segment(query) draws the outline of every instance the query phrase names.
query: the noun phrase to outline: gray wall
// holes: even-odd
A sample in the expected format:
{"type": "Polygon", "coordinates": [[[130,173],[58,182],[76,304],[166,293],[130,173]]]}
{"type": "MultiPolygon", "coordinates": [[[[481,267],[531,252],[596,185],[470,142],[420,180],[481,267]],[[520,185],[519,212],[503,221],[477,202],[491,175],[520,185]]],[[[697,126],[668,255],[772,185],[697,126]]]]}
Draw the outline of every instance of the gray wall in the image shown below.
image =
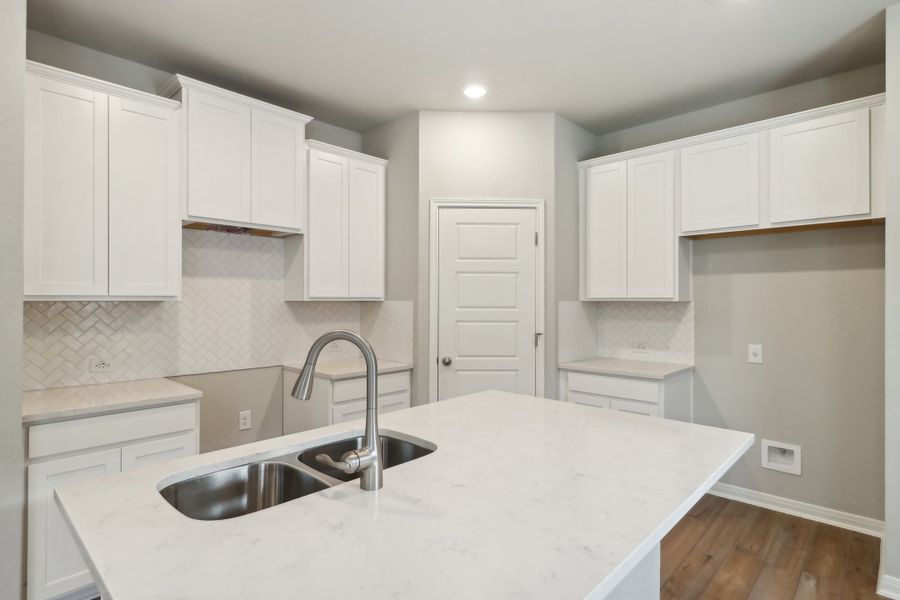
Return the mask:
{"type": "Polygon", "coordinates": [[[886,396],[885,407],[886,467],[885,471],[886,501],[886,527],[882,574],[893,577],[895,589],[900,588],[900,371],[898,367],[900,363],[900,169],[895,165],[900,165],[900,4],[896,4],[887,10],[887,110],[888,142],[886,163],[895,167],[887,169],[888,179],[887,183],[886,260],[885,272],[886,286],[886,325],[885,329],[886,353],[886,396]]]}
{"type": "Polygon", "coordinates": [[[419,153],[419,113],[411,113],[366,132],[363,137],[363,152],[387,159],[389,164],[386,176],[386,291],[386,299],[415,301],[417,292],[417,268],[419,153]]]}
{"type": "MultiPolygon", "coordinates": [[[[27,55],[28,59],[150,93],[158,93],[173,74],[108,54],[32,30],[27,31],[27,55]]],[[[307,137],[313,139],[359,151],[362,146],[362,137],[360,133],[332,125],[328,123],[314,120],[307,127],[307,137]]],[[[288,107],[298,110],[302,112],[302,108],[288,107]]],[[[261,96],[261,100],[272,100],[261,96]]]]}
{"type": "MultiPolygon", "coordinates": [[[[500,113],[427,111],[420,113],[419,132],[419,180],[418,291],[416,317],[417,344],[414,377],[415,397],[422,400],[428,397],[429,265],[429,223],[431,198],[496,199],[544,199],[547,223],[552,223],[555,214],[554,147],[554,115],[550,113],[500,113]]],[[[556,324],[554,297],[546,297],[546,326],[549,334],[556,324]]],[[[546,282],[555,280],[555,265],[548,261],[545,270],[546,282]]],[[[546,381],[546,390],[553,390],[555,381],[546,381]]],[[[546,353],[548,363],[554,362],[554,354],[546,353]]]]}
{"type": "Polygon", "coordinates": [[[881,64],[765,93],[599,136],[597,142],[598,154],[609,154],[753,122],[882,92],[885,84],[885,67],[881,64]]]}
{"type": "Polygon", "coordinates": [[[283,435],[283,384],[282,367],[276,366],[264,368],[180,376],[170,378],[190,387],[201,390],[204,394],[200,404],[200,452],[208,452],[283,435]],[[238,413],[245,410],[252,410],[252,426],[250,430],[238,431],[238,413]]]}
{"type": "Polygon", "coordinates": [[[0,597],[8,599],[19,598],[22,587],[22,535],[24,512],[24,467],[21,417],[22,363],[22,250],[23,186],[25,22],[26,14],[26,0],[4,0],[0,5],[0,119],[0,241],[0,533],[0,597]]]}
{"type": "Polygon", "coordinates": [[[883,491],[884,295],[884,227],[870,226],[844,229],[787,233],[694,241],[695,363],[695,422],[755,433],[758,442],[722,480],[727,483],[881,520],[884,513],[883,491]],[[760,438],[802,445],[802,477],[760,468],[760,438]],[[747,344],[763,344],[764,365],[747,364],[747,344]]]}

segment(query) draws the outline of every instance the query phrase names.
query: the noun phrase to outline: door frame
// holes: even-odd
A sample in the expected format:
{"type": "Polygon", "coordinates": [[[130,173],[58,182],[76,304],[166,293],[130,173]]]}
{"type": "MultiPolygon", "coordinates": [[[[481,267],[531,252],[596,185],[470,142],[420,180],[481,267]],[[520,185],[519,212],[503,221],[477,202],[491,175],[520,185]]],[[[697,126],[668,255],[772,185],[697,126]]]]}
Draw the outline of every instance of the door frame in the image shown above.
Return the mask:
{"type": "Polygon", "coordinates": [[[541,199],[457,198],[432,198],[430,202],[429,233],[429,315],[428,374],[429,402],[436,402],[438,398],[438,283],[439,279],[438,238],[440,209],[453,208],[530,209],[535,211],[538,242],[536,249],[536,272],[535,290],[536,332],[540,334],[535,354],[535,395],[541,397],[545,395],[545,351],[546,341],[545,318],[545,201],[541,199]]]}

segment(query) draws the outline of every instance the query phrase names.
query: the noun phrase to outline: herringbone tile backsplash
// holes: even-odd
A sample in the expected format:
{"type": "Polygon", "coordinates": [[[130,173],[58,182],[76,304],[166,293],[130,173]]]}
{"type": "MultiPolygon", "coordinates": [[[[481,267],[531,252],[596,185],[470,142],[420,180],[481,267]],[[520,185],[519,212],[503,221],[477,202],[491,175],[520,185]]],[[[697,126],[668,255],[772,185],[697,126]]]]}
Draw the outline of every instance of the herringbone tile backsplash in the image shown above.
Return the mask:
{"type": "MultiPolygon", "coordinates": [[[[26,302],[24,312],[25,389],[34,389],[238,369],[301,362],[315,337],[337,327],[361,330],[360,303],[350,302],[283,302],[283,241],[278,239],[189,230],[183,230],[183,289],[181,301],[151,302],[26,302]],[[111,371],[93,374],[88,367],[95,357],[112,361],[111,371]]],[[[344,344],[332,344],[322,357],[353,356],[356,351],[344,344]]]]}

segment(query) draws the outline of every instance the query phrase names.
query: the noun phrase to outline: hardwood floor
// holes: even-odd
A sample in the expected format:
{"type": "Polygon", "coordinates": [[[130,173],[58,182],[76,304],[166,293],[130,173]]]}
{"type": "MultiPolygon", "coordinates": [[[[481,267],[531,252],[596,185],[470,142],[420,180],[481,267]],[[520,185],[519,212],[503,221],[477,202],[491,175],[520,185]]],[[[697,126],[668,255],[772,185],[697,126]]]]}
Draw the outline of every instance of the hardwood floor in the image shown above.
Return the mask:
{"type": "Polygon", "coordinates": [[[708,600],[866,600],[883,598],[875,594],[881,541],[877,538],[707,494],[703,497],[663,540],[661,551],[661,600],[703,599],[708,600]]]}

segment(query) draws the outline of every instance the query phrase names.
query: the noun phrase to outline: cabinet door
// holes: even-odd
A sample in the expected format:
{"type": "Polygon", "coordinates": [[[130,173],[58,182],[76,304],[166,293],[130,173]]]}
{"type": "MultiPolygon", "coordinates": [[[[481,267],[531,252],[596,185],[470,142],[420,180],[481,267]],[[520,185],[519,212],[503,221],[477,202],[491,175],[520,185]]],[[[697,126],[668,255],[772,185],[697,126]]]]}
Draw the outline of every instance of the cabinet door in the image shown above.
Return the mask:
{"type": "Polygon", "coordinates": [[[384,166],[360,160],[349,160],[349,173],[348,231],[349,241],[349,297],[354,298],[383,298],[384,291],[384,166]]]}
{"type": "Polygon", "coordinates": [[[632,298],[674,298],[674,272],[676,235],[674,225],[674,152],[665,152],[628,161],[628,260],[628,296],[632,298]]]}
{"type": "Polygon", "coordinates": [[[189,217],[223,220],[249,224],[251,217],[251,109],[246,105],[213,95],[187,89],[187,210],[189,217]]]}
{"type": "Polygon", "coordinates": [[[770,133],[770,222],[775,223],[868,214],[870,205],[869,174],[869,109],[865,108],[850,112],[819,118],[774,129],[770,133]]]}
{"type": "Polygon", "coordinates": [[[28,466],[28,516],[27,587],[29,600],[47,599],[91,587],[93,582],[80,550],[54,498],[54,488],[66,484],[99,478],[109,474],[119,472],[121,467],[121,451],[117,448],[32,465],[28,466]]]}
{"type": "Polygon", "coordinates": [[[26,295],[106,295],[108,288],[107,260],[108,112],[108,95],[29,74],[26,79],[24,250],[24,291],[26,295]]]}
{"type": "Polygon", "coordinates": [[[349,175],[349,160],[344,157],[312,149],[309,152],[309,180],[308,209],[309,221],[306,236],[308,252],[307,262],[308,276],[308,297],[313,298],[346,298],[348,294],[348,248],[347,227],[349,175]]]}
{"type": "Polygon", "coordinates": [[[584,264],[582,268],[584,295],[586,299],[599,298],[625,298],[627,294],[627,167],[624,161],[589,168],[585,174],[585,193],[583,203],[582,247],[584,264]]]}
{"type": "Polygon", "coordinates": [[[305,123],[271,112],[254,108],[252,114],[252,223],[257,224],[296,229],[301,229],[303,225],[303,184],[305,123]]]}
{"type": "Polygon", "coordinates": [[[125,471],[147,465],[159,463],[179,458],[198,454],[198,439],[196,433],[161,439],[122,447],[122,470],[125,471]]]}
{"type": "Polygon", "coordinates": [[[109,295],[157,297],[175,296],[179,293],[181,269],[181,221],[178,191],[179,177],[177,112],[169,108],[113,97],[109,98],[109,295]]]}
{"type": "Polygon", "coordinates": [[[688,232],[759,225],[759,133],[745,135],[691,146],[680,151],[680,212],[681,232],[688,232]]]}

